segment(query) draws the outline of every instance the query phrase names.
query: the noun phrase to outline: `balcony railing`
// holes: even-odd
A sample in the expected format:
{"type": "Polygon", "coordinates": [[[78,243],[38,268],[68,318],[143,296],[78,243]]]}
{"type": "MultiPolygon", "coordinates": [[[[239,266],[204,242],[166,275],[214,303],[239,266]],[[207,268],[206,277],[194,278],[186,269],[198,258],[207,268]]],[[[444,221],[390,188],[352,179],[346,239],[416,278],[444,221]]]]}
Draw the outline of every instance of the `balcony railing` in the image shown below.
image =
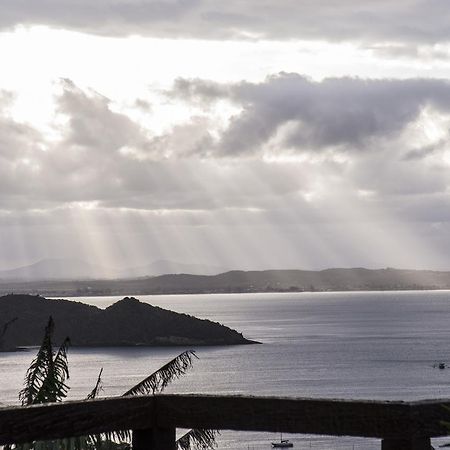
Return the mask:
{"type": "Polygon", "coordinates": [[[113,398],[21,407],[0,408],[0,445],[31,442],[37,440],[59,439],[120,430],[133,430],[133,450],[175,450],[175,428],[200,428],[226,430],[257,431],[380,438],[383,450],[430,450],[430,437],[444,436],[450,433],[444,422],[450,420],[450,400],[432,400],[408,402],[396,401],[374,401],[233,396],[184,395],[157,395],[151,396],[113,398]]]}

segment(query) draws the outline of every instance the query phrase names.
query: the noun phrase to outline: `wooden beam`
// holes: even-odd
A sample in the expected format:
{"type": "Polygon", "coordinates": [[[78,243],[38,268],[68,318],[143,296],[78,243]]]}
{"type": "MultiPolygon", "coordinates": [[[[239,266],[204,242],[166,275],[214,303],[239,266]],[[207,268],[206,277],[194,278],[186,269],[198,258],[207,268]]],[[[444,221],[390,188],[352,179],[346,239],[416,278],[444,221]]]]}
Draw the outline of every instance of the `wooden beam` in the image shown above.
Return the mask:
{"type": "Polygon", "coordinates": [[[62,403],[39,405],[24,407],[16,407],[0,408],[0,444],[24,443],[36,440],[45,440],[96,434],[110,431],[151,428],[155,425],[154,410],[155,397],[151,396],[143,396],[141,397],[134,397],[91,400],[79,402],[66,401],[62,403]]]}
{"type": "Polygon", "coordinates": [[[419,438],[415,439],[382,439],[382,450],[431,450],[431,443],[429,438],[419,438]]]}
{"type": "Polygon", "coordinates": [[[405,437],[417,439],[447,435],[449,431],[442,423],[443,419],[450,422],[450,411],[442,405],[450,405],[448,401],[401,402],[290,398],[226,396],[176,395],[159,395],[153,396],[125,397],[11,408],[0,408],[0,444],[19,443],[41,440],[80,436],[118,430],[143,430],[157,427],[166,429],[183,428],[195,428],[302,433],[308,434],[360,436],[387,439],[401,439],[405,437]]]}
{"type": "Polygon", "coordinates": [[[154,427],[156,428],[141,430],[133,430],[132,447],[133,450],[176,450],[176,428],[166,428],[154,427]]]}
{"type": "Polygon", "coordinates": [[[342,436],[358,436],[380,438],[429,437],[448,435],[450,431],[442,424],[442,420],[450,421],[450,411],[443,407],[443,401],[421,402],[343,400],[259,397],[187,396],[164,395],[158,397],[158,423],[184,428],[200,428],[280,432],[342,436]]]}

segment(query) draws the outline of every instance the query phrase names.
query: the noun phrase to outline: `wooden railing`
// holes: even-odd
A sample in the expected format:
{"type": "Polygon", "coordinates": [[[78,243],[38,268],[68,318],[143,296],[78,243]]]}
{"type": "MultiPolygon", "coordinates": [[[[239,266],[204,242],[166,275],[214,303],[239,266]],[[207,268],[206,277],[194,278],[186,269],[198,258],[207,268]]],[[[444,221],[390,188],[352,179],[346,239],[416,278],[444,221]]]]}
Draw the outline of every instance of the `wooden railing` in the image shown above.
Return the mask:
{"type": "Polygon", "coordinates": [[[383,450],[430,450],[430,437],[445,436],[449,432],[443,421],[450,421],[450,400],[436,400],[409,402],[259,397],[184,395],[155,395],[157,396],[124,397],[23,407],[0,408],[0,445],[79,436],[126,429],[133,430],[133,446],[135,450],[175,450],[175,428],[201,428],[225,430],[257,431],[381,438],[383,450]]]}

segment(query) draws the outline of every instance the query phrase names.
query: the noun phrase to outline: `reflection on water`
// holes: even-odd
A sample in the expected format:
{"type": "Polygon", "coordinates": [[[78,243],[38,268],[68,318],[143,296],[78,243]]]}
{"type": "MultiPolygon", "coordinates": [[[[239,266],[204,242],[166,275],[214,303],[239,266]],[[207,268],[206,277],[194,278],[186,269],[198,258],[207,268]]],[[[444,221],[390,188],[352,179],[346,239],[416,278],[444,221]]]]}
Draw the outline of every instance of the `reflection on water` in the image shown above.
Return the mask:
{"type": "MultiPolygon", "coordinates": [[[[432,368],[436,361],[450,362],[450,292],[422,292],[253,294],[163,296],[140,296],[141,300],[166,308],[217,321],[243,332],[246,337],[260,341],[265,345],[200,348],[196,349],[200,359],[189,374],[171,385],[167,392],[237,394],[380,399],[409,399],[450,397],[450,371],[432,368]]],[[[69,355],[71,372],[71,398],[83,398],[93,388],[100,367],[104,368],[104,395],[118,395],[184,349],[180,348],[84,349],[72,348],[69,355]]],[[[17,394],[33,353],[0,354],[0,400],[5,403],[17,403],[17,394]]],[[[379,441],[370,440],[289,435],[296,448],[337,449],[380,449],[379,441]]],[[[235,449],[269,449],[271,441],[280,437],[269,433],[241,433],[224,431],[220,439],[220,448],[235,449]]],[[[117,297],[77,299],[103,308],[116,301],[117,297]]]]}

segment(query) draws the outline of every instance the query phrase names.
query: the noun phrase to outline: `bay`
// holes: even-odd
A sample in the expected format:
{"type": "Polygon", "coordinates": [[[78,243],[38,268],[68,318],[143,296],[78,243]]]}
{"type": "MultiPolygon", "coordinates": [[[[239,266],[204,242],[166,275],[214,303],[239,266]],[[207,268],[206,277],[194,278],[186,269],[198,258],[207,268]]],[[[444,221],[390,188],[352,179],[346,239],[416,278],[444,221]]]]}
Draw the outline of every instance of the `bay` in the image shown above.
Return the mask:
{"type": "MultiPolygon", "coordinates": [[[[229,294],[154,296],[139,296],[140,300],[172,310],[219,322],[243,332],[244,336],[262,342],[264,345],[196,348],[199,359],[189,373],[171,385],[166,392],[267,395],[324,398],[399,399],[450,398],[450,370],[440,370],[433,367],[439,361],[450,363],[450,291],[408,291],[404,292],[376,292],[229,294]]],[[[94,384],[99,370],[103,367],[104,396],[119,395],[141,379],[179,353],[184,348],[71,348],[69,358],[71,373],[69,398],[84,398],[94,384]]],[[[0,354],[0,402],[7,404],[17,403],[17,393],[20,389],[25,371],[34,355],[33,351],[0,354]]],[[[380,441],[364,439],[293,435],[287,437],[294,442],[295,448],[338,449],[380,449],[380,441]]],[[[243,433],[224,431],[219,439],[219,449],[269,449],[271,441],[280,437],[270,433],[243,433]]],[[[121,297],[89,297],[71,299],[105,308],[121,297]]],[[[449,440],[434,440],[436,445],[449,440]]]]}

